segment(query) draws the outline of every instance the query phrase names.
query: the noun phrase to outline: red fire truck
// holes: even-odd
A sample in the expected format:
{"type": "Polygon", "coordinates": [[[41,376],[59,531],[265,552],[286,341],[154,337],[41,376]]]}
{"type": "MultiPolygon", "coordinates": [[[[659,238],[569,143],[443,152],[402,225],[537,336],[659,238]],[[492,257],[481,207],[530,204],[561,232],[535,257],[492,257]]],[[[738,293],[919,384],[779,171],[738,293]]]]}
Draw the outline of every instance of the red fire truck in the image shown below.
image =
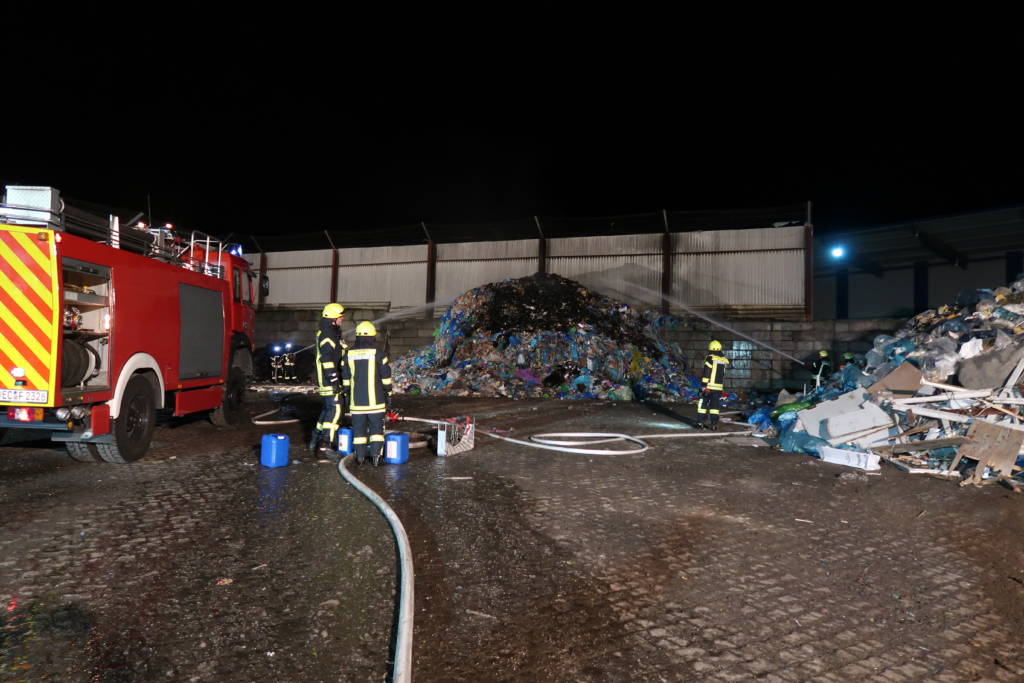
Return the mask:
{"type": "Polygon", "coordinates": [[[158,408],[180,415],[209,410],[211,420],[222,427],[239,423],[244,417],[243,399],[247,378],[251,376],[257,286],[266,288],[266,278],[257,279],[240,253],[208,235],[147,226],[132,218],[123,227],[117,215],[102,218],[63,204],[58,191],[48,187],[8,186],[0,208],[0,430],[44,430],[76,460],[127,463],[142,457],[149,448],[158,408]]]}

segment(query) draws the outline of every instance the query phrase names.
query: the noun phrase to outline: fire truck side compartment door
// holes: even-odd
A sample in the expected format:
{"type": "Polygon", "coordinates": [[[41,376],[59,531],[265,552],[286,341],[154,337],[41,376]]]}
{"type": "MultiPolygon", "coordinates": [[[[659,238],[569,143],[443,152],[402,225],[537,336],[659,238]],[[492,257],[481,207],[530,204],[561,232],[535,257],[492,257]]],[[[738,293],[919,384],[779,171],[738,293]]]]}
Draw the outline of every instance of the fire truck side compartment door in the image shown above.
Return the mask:
{"type": "Polygon", "coordinates": [[[224,352],[224,312],[221,292],[179,283],[180,318],[181,322],[180,333],[179,379],[184,380],[223,376],[222,367],[224,352]]]}

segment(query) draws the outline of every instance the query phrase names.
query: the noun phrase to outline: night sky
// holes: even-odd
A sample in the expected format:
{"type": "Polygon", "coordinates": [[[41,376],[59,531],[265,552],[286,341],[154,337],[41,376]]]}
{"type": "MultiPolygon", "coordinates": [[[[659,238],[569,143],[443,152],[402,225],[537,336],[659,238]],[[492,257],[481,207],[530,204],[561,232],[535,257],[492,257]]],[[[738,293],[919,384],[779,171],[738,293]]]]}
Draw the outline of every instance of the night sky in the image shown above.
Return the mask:
{"type": "Polygon", "coordinates": [[[149,195],[154,219],[218,234],[363,230],[414,223],[469,223],[543,216],[583,217],[659,211],[766,207],[813,201],[816,231],[844,230],[900,220],[1024,204],[1021,131],[1007,88],[992,69],[978,69],[981,58],[929,53],[844,57],[699,54],[673,46],[651,53],[595,41],[555,56],[531,47],[529,58],[510,47],[484,53],[485,39],[457,46],[376,44],[373,50],[315,39],[270,44],[256,27],[242,27],[230,41],[207,35],[188,47],[132,49],[130,42],[102,48],[100,41],[82,41],[59,52],[8,60],[8,74],[26,73],[21,83],[31,95],[6,111],[0,182],[56,186],[66,197],[144,211],[149,195]]]}

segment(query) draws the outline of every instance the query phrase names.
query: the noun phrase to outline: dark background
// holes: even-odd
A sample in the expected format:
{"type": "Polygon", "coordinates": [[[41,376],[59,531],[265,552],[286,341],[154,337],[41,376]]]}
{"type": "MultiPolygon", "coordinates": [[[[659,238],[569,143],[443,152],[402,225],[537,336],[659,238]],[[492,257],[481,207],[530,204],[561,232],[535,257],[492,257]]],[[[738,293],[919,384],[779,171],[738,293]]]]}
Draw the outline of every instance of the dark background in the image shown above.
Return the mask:
{"type": "Polygon", "coordinates": [[[699,41],[699,30],[638,35],[628,25],[602,34],[578,25],[572,36],[532,26],[521,36],[422,34],[413,43],[407,31],[374,41],[359,37],[365,25],[316,16],[292,16],[274,31],[275,16],[239,20],[228,32],[168,15],[101,38],[81,31],[66,40],[5,46],[8,89],[0,182],[56,186],[68,198],[147,212],[147,196],[154,220],[222,235],[366,231],[418,223],[471,223],[547,217],[609,216],[662,210],[746,209],[813,202],[816,231],[826,232],[1024,203],[1019,117],[1012,82],[1002,78],[1015,61],[1009,56],[937,45],[902,47],[885,37],[870,36],[828,53],[791,35],[770,35],[758,45],[699,41]],[[175,25],[202,29],[175,35],[175,25]]]}

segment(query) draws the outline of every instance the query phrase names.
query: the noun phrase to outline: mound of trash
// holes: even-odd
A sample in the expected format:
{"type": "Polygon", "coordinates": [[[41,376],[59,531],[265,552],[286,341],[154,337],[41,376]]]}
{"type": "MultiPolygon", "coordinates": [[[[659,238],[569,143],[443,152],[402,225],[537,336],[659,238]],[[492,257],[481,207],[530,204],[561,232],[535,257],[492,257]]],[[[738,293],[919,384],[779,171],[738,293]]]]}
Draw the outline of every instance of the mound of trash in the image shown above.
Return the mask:
{"type": "Polygon", "coordinates": [[[1024,489],[1019,473],[1024,461],[1024,407],[1021,381],[1024,376],[1024,279],[1008,286],[964,291],[952,303],[915,315],[891,335],[878,335],[860,362],[847,362],[819,386],[805,394],[782,392],[754,410],[746,418],[782,451],[810,453],[828,461],[876,470],[881,457],[905,471],[961,477],[973,484],[998,477],[1015,489],[1024,489]]]}
{"type": "Polygon", "coordinates": [[[459,296],[442,316],[433,345],[422,352],[409,354],[393,361],[394,387],[401,393],[455,396],[578,398],[692,400],[696,395],[700,380],[686,374],[687,362],[678,345],[660,340],[659,331],[673,328],[679,320],[672,316],[637,312],[626,304],[594,292],[579,283],[556,275],[539,273],[531,276],[484,285],[459,296]]]}

